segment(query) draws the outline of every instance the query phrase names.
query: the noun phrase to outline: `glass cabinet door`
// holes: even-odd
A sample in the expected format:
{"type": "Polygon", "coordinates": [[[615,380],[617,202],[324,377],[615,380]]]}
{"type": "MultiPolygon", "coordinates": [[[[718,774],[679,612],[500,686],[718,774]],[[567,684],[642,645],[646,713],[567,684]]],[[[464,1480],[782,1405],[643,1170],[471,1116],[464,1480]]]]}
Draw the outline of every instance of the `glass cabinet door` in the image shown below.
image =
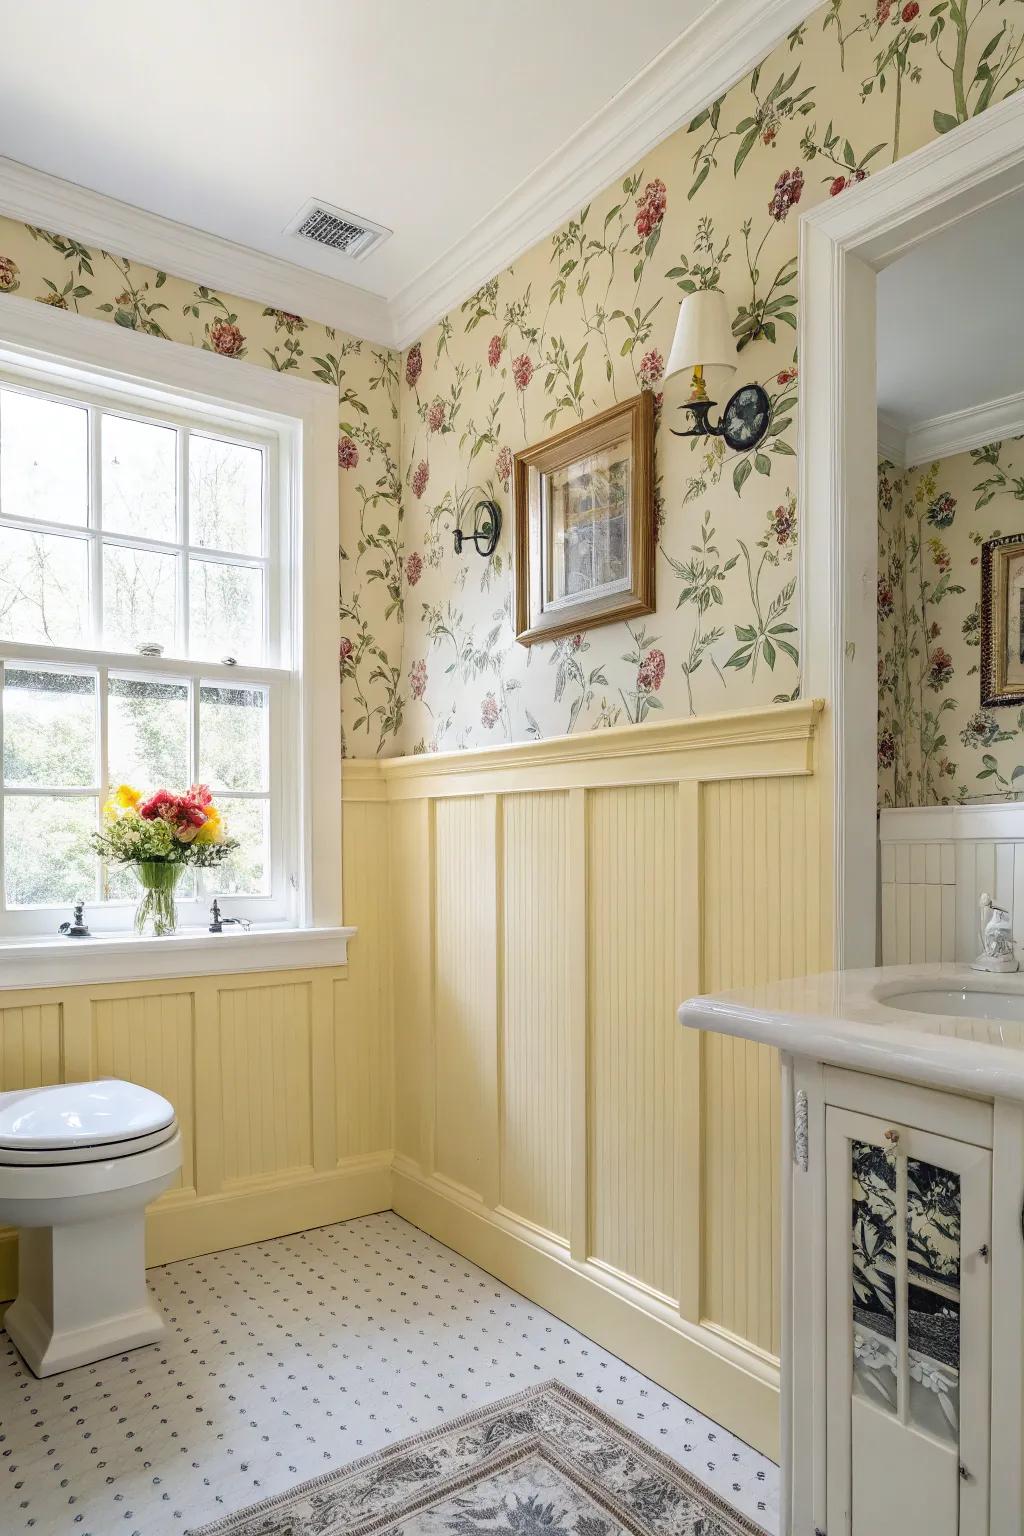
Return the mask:
{"type": "Polygon", "coordinates": [[[951,1536],[987,1528],[987,1430],[978,1420],[987,1419],[988,1377],[990,1155],[986,1150],[831,1107],[826,1114],[827,1207],[828,1497],[830,1536],[838,1530],[853,1536],[951,1536]]]}

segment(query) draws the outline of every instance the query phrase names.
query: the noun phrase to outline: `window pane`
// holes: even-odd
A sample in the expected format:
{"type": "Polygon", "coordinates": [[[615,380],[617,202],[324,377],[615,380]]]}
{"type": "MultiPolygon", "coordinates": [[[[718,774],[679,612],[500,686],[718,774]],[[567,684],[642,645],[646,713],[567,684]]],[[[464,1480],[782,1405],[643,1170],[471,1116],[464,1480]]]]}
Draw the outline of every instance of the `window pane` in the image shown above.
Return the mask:
{"type": "Polygon", "coordinates": [[[97,824],[97,799],[89,797],[6,796],[4,805],[5,867],[6,900],[9,906],[69,904],[78,899],[90,901],[95,898],[97,861],[88,841],[97,824]]]}
{"type": "Polygon", "coordinates": [[[39,519],[85,526],[88,519],[88,420],[85,408],[3,390],[0,394],[0,511],[5,517],[39,519]]]}
{"type": "Polygon", "coordinates": [[[200,688],[200,780],[215,788],[257,790],[267,788],[268,697],[265,688],[205,685],[200,688]]]}
{"type": "Polygon", "coordinates": [[[265,895],[269,889],[269,806],[265,800],[241,800],[219,795],[215,801],[225,820],[228,837],[239,840],[240,846],[219,865],[202,871],[203,890],[208,895],[265,895]]]}
{"type": "Polygon", "coordinates": [[[190,651],[195,655],[221,659],[229,655],[240,661],[256,661],[263,658],[263,577],[262,570],[206,560],[191,560],[189,586],[190,598],[190,651]]]}
{"type": "Polygon", "coordinates": [[[5,783],[17,786],[88,787],[98,779],[96,744],[96,676],[20,667],[8,663],[4,670],[3,715],[3,766],[5,783]]]}
{"type": "Polygon", "coordinates": [[[162,786],[179,793],[187,788],[190,780],[189,729],[189,689],[186,683],[142,679],[110,675],[108,700],[108,769],[111,788],[125,782],[147,794],[162,786]]]}
{"type": "Polygon", "coordinates": [[[86,539],[34,533],[0,527],[0,635],[23,642],[76,645],[88,642],[88,547],[86,539]]]}
{"type": "Polygon", "coordinates": [[[262,450],[192,434],[189,441],[189,535],[191,544],[219,550],[259,555],[263,549],[262,508],[263,458],[262,450]]]}
{"type": "Polygon", "coordinates": [[[176,476],[176,431],[171,428],[104,415],[102,419],[102,518],[105,529],[173,542],[177,537],[176,476]]]}
{"type": "Polygon", "coordinates": [[[103,548],[103,625],[106,646],[114,649],[133,650],[143,643],[156,642],[169,651],[174,649],[176,632],[178,558],[174,555],[106,543],[103,548]]]}

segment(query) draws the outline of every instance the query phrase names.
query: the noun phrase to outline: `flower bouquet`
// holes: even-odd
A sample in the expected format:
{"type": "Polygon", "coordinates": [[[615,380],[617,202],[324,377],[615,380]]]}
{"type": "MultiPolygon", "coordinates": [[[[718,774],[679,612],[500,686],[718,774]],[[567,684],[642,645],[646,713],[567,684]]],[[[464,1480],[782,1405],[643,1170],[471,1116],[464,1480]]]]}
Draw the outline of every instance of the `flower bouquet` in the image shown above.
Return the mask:
{"type": "Polygon", "coordinates": [[[177,913],[174,897],[179,878],[186,866],[206,868],[216,865],[240,844],[227,836],[225,824],[206,785],[194,785],[181,796],[160,788],[146,800],[141,792],[124,783],[115,789],[104,807],[104,831],[92,834],[94,850],[105,860],[131,865],[144,893],[135,913],[135,928],[140,934],[150,932],[159,937],[176,931],[177,913]]]}

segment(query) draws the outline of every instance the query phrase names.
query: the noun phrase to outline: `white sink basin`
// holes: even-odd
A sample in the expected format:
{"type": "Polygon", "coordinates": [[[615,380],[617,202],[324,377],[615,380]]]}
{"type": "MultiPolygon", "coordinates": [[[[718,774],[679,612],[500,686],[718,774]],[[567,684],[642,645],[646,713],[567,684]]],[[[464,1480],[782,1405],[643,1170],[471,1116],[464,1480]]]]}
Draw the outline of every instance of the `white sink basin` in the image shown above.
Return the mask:
{"type": "Polygon", "coordinates": [[[984,1021],[1024,1023],[1024,993],[1011,993],[969,988],[921,988],[882,995],[879,1000],[889,1007],[910,1012],[984,1021]]]}

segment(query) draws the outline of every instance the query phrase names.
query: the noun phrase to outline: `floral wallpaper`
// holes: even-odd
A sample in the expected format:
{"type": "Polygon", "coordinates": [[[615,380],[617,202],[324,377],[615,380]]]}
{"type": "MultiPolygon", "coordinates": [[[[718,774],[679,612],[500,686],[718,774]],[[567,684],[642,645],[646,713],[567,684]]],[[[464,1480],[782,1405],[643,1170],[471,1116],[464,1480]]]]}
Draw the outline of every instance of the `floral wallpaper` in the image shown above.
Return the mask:
{"type": "Polygon", "coordinates": [[[339,554],[339,663],[342,695],[343,751],[357,757],[395,751],[406,691],[402,676],[401,487],[399,449],[399,356],[294,314],[200,287],[57,234],[0,219],[0,295],[13,294],[71,311],[273,369],[323,381],[336,389],[338,398],[340,507],[339,554]]]}
{"type": "Polygon", "coordinates": [[[853,195],[863,179],[1017,89],[1024,74],[1023,0],[829,1],[777,47],[764,63],[563,226],[449,313],[407,351],[401,377],[402,471],[405,499],[403,688],[407,695],[400,750],[472,747],[663,717],[731,710],[793,697],[799,677],[795,423],[799,383],[796,350],[798,214],[819,199],[853,195]],[[642,622],[603,627],[525,649],[515,642],[510,614],[509,525],[512,454],[644,388],[656,391],[657,430],[657,611],[642,622]],[[735,384],[756,378],[772,397],[772,426],[759,451],[735,456],[718,443],[673,438],[684,381],[662,379],[681,298],[696,288],[718,288],[726,294],[738,353],[735,384]],[[470,546],[455,556],[452,530],[469,525],[478,499],[497,499],[507,521],[495,558],[485,564],[470,546]]]}
{"type": "Polygon", "coordinates": [[[1024,438],[1014,438],[902,472],[885,460],[879,467],[879,568],[878,591],[879,673],[879,804],[887,806],[910,806],[1019,797],[1024,790],[1024,711],[1017,707],[980,708],[980,547],[985,540],[1024,529],[1024,438]]]}

